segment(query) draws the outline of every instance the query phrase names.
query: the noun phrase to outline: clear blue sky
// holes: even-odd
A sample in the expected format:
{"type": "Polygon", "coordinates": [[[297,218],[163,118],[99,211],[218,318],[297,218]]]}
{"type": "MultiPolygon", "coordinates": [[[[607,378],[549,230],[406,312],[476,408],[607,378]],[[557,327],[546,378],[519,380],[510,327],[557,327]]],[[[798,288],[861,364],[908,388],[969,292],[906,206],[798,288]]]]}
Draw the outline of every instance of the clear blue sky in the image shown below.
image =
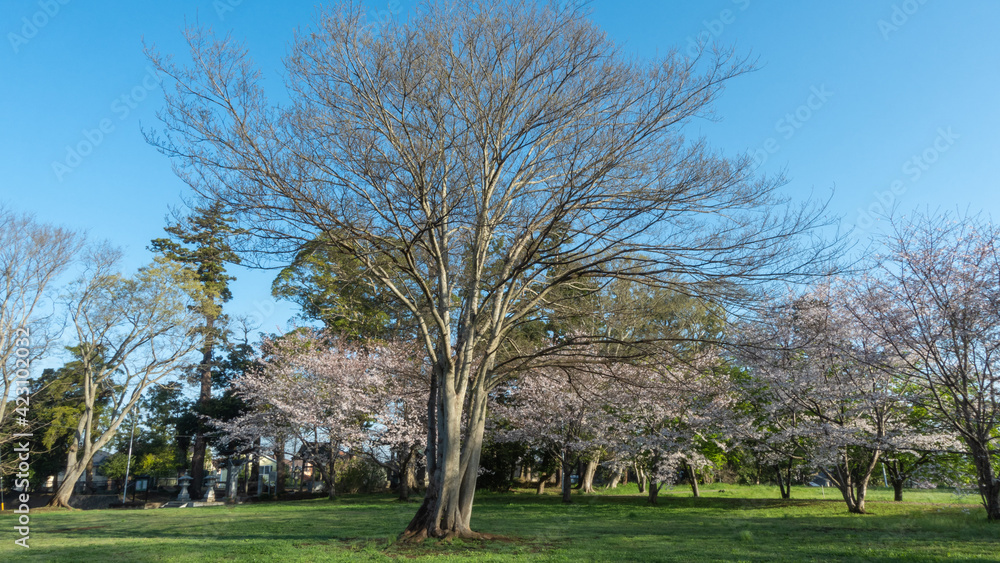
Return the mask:
{"type": "MultiPolygon", "coordinates": [[[[835,187],[832,209],[849,226],[860,223],[859,237],[876,228],[862,209],[878,210],[879,200],[907,211],[923,207],[982,210],[1000,218],[1000,199],[995,195],[1000,164],[1000,41],[996,32],[1000,2],[981,0],[857,0],[834,2],[784,2],[757,0],[633,1],[592,1],[593,19],[632,52],[648,57],[676,48],[687,51],[700,34],[758,59],[759,70],[732,82],[716,107],[719,121],[695,124],[717,148],[732,155],[747,150],[759,155],[763,171],[785,170],[790,181],[786,189],[793,197],[823,196],[835,187]]],[[[311,24],[313,1],[209,0],[86,2],[82,0],[2,0],[0,8],[0,182],[0,202],[16,210],[33,212],[41,220],[89,231],[91,238],[108,240],[126,249],[130,267],[149,261],[148,240],[161,235],[168,207],[180,204],[187,188],[172,174],[169,161],[144,142],[140,128],[158,126],[154,116],[163,101],[143,55],[143,40],[166,53],[184,53],[180,29],[196,21],[245,40],[277,89],[281,85],[280,62],[296,28],[311,24]],[[94,149],[78,160],[67,155],[67,147],[82,145],[94,149]]],[[[239,272],[231,312],[255,315],[265,331],[282,329],[294,309],[269,298],[270,272],[239,272]]],[[[388,12],[392,4],[377,0],[366,3],[372,12],[388,12]]],[[[398,1],[402,18],[415,4],[411,1],[398,1]]]]}

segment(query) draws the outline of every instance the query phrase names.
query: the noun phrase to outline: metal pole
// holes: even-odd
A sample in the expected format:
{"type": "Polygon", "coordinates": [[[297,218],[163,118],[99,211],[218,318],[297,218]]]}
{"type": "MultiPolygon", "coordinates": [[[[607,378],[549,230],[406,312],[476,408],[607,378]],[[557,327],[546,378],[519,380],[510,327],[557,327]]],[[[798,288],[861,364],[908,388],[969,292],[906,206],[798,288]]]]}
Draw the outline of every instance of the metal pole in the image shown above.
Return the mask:
{"type": "Polygon", "coordinates": [[[127,464],[123,490],[122,503],[126,503],[128,480],[133,444],[136,420],[133,415],[133,423],[131,431],[130,441],[127,460],[127,464]]]}

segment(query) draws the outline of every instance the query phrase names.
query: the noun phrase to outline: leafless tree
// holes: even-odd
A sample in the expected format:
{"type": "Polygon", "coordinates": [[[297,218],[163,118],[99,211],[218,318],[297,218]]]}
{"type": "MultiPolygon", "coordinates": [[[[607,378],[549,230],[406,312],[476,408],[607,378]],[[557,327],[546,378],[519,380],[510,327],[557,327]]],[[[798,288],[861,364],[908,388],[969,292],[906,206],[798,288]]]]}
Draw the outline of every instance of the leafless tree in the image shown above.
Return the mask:
{"type": "MultiPolygon", "coordinates": [[[[806,275],[827,259],[826,249],[799,244],[822,221],[815,205],[791,206],[778,194],[782,179],[758,177],[749,157],[726,158],[682,134],[692,119],[707,116],[724,83],[749,69],[745,61],[721,52],[689,60],[675,53],[648,62],[627,56],[577,10],[515,2],[432,3],[409,20],[372,30],[358,7],[333,8],[320,16],[313,31],[300,35],[286,61],[289,103],[272,105],[246,48],[228,38],[218,41],[204,31],[188,31],[191,63],[182,67],[152,50],[151,61],[167,77],[163,129],[147,138],[174,161],[176,170],[204,199],[223,201],[254,237],[244,248],[264,254],[294,251],[306,242],[320,240],[362,264],[359,282],[389,294],[413,316],[432,369],[426,463],[432,477],[426,498],[404,535],[411,538],[477,536],[469,529],[489,391],[511,373],[497,364],[524,366],[511,337],[527,322],[557,315],[561,304],[614,279],[627,279],[749,309],[749,299],[770,280],[806,275]]],[[[556,346],[592,340],[581,334],[556,346]]]]}
{"type": "MultiPolygon", "coordinates": [[[[20,215],[0,207],[0,373],[3,385],[3,394],[0,398],[0,427],[7,426],[12,411],[7,407],[18,380],[26,382],[30,372],[32,362],[44,356],[59,331],[50,296],[53,282],[68,268],[80,250],[83,238],[72,231],[39,223],[27,215],[20,215]]],[[[6,442],[5,436],[0,436],[0,445],[6,442]]]]}
{"type": "Polygon", "coordinates": [[[86,273],[72,285],[68,298],[69,316],[77,338],[76,354],[81,367],[83,410],[76,425],[74,438],[68,450],[64,479],[48,506],[69,507],[69,501],[78,480],[95,454],[113,438],[120,426],[135,408],[147,387],[184,367],[189,355],[199,343],[195,306],[200,298],[199,287],[191,272],[172,262],[164,261],[142,268],[134,276],[126,277],[117,272],[118,252],[104,247],[98,247],[88,252],[86,273]],[[101,395],[110,396],[107,419],[97,428],[95,405],[101,395]]]}

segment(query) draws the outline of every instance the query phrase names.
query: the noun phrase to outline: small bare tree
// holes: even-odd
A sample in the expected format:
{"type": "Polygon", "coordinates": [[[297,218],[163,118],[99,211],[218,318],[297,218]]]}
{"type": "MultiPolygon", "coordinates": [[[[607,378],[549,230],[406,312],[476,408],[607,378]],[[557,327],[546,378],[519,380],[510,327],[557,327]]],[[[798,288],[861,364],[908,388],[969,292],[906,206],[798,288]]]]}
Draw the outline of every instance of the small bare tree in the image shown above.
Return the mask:
{"type": "MultiPolygon", "coordinates": [[[[708,114],[724,83],[748,69],[726,52],[689,60],[675,53],[647,62],[626,56],[578,10],[523,2],[476,2],[434,3],[404,23],[390,23],[374,34],[359,6],[335,8],[321,15],[314,30],[299,36],[287,61],[288,104],[276,106],[266,98],[261,77],[243,46],[196,30],[187,33],[193,62],[185,68],[151,51],[152,63],[167,77],[163,131],[147,138],[175,161],[178,173],[204,198],[224,202],[254,238],[243,249],[260,253],[293,252],[310,241],[319,241],[360,264],[357,282],[389,295],[412,316],[432,368],[428,407],[427,463],[431,481],[423,504],[407,529],[408,538],[474,536],[470,524],[489,391],[511,374],[510,366],[524,367],[514,336],[530,321],[556,318],[564,304],[618,277],[720,302],[748,304],[747,298],[767,280],[799,276],[826,259],[823,249],[802,247],[798,240],[819,224],[816,207],[789,208],[777,192],[782,179],[757,177],[751,158],[727,159],[682,135],[691,119],[708,114]]],[[[604,337],[579,334],[575,339],[553,341],[556,348],[604,337]]]]}
{"type": "Polygon", "coordinates": [[[121,276],[117,271],[118,252],[101,247],[89,252],[86,273],[72,285],[68,298],[69,315],[78,342],[76,351],[82,370],[83,411],[76,425],[74,439],[68,450],[64,479],[48,506],[68,507],[77,482],[95,454],[113,438],[120,426],[135,408],[147,387],[183,367],[189,355],[198,346],[196,305],[201,297],[199,286],[192,273],[177,263],[161,261],[141,269],[132,277],[121,276]],[[94,404],[101,395],[110,396],[109,417],[98,430],[94,404]]]}
{"type": "MultiPolygon", "coordinates": [[[[32,362],[45,355],[58,332],[49,296],[52,284],[74,260],[81,247],[82,237],[71,231],[39,223],[27,215],[19,215],[0,207],[0,375],[4,391],[0,399],[0,428],[7,427],[12,411],[7,407],[18,380],[26,382],[30,374],[32,362]]],[[[0,446],[6,442],[7,437],[0,435],[0,446]]]]}

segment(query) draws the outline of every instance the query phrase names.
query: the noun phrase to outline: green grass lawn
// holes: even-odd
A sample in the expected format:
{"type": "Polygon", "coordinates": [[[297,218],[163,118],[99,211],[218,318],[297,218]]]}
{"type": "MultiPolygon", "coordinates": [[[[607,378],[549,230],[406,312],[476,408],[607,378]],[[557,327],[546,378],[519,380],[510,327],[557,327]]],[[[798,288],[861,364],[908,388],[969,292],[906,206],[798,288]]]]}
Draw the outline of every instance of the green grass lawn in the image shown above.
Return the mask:
{"type": "Polygon", "coordinates": [[[72,511],[32,511],[30,550],[13,545],[13,514],[1,515],[0,561],[133,562],[156,561],[385,561],[390,560],[501,561],[1000,561],[1000,523],[988,523],[976,496],[959,497],[948,491],[907,491],[905,498],[913,502],[891,503],[891,490],[872,490],[868,516],[849,515],[834,491],[799,487],[788,502],[775,499],[777,488],[718,485],[703,487],[703,498],[693,499],[688,488],[679,487],[663,492],[659,506],[650,507],[632,485],[613,491],[575,497],[573,505],[563,505],[555,493],[539,496],[526,492],[478,495],[473,521],[474,529],[506,537],[502,540],[405,545],[394,540],[417,508],[417,503],[401,504],[388,495],[348,496],[334,502],[317,500],[189,509],[72,511]]]}

